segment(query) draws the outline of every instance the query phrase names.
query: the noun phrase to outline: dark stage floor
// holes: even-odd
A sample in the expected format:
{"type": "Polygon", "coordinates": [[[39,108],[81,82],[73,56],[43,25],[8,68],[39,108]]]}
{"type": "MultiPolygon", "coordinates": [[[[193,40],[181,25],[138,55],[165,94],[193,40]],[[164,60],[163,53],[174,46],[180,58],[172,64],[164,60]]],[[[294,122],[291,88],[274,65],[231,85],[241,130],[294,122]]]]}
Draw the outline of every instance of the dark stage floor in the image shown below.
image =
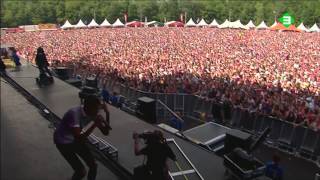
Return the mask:
{"type": "MultiPolygon", "coordinates": [[[[1,118],[1,180],[67,180],[71,178],[73,171],[62,157],[56,148],[53,142],[53,129],[49,129],[50,125],[49,122],[40,115],[39,110],[32,105],[19,93],[1,78],[1,112],[0,110],[1,118]]],[[[108,169],[99,163],[97,180],[107,179],[114,180],[118,180],[118,178],[108,169]]]]}

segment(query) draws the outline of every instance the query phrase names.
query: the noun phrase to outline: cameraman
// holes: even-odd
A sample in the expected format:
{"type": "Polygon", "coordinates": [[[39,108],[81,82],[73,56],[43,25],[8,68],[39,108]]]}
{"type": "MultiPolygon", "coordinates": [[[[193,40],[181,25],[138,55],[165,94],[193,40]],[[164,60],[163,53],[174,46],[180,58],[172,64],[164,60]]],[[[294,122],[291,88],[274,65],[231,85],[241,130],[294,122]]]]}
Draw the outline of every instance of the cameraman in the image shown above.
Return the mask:
{"type": "Polygon", "coordinates": [[[52,75],[48,68],[49,64],[47,60],[46,56],[42,47],[38,47],[36,56],[35,60],[40,72],[40,74],[48,73],[51,77],[52,75]]]}
{"type": "Polygon", "coordinates": [[[71,180],[81,180],[86,174],[86,170],[84,166],[81,162],[79,158],[80,156],[82,158],[89,168],[87,180],[95,180],[97,172],[97,165],[92,154],[86,144],[87,137],[91,134],[97,126],[104,135],[108,135],[111,128],[109,124],[109,112],[106,104],[105,103],[102,105],[98,97],[90,96],[92,97],[87,97],[84,101],[84,105],[82,106],[75,107],[67,111],[64,116],[60,123],[57,127],[54,133],[54,142],[57,148],[62,155],[71,166],[75,170],[71,180]],[[106,114],[106,120],[98,112],[102,107],[106,114]]]}
{"type": "Polygon", "coordinates": [[[162,132],[158,130],[153,131],[155,132],[150,133],[146,133],[140,134],[140,135],[134,132],[133,134],[134,142],[134,152],[136,156],[142,155],[146,155],[147,157],[147,161],[146,166],[149,172],[151,177],[149,177],[149,179],[158,180],[169,180],[168,167],[166,162],[168,158],[173,159],[171,160],[176,161],[176,156],[166,142],[165,138],[163,136],[162,132]],[[140,150],[139,145],[139,138],[141,138],[145,139],[146,146],[140,150]]]}

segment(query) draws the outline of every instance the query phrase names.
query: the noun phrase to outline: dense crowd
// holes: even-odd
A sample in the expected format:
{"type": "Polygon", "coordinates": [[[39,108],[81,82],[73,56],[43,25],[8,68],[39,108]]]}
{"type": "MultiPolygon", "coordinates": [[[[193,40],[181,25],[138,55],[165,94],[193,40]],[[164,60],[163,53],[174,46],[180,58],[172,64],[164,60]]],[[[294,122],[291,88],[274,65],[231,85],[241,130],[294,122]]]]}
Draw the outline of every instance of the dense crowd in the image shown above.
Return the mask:
{"type": "Polygon", "coordinates": [[[16,47],[21,54],[30,60],[34,60],[37,47],[43,47],[51,64],[56,65],[74,64],[77,73],[81,75],[100,72],[100,77],[116,80],[121,83],[142,90],[152,92],[196,94],[207,98],[225,102],[264,114],[275,116],[299,124],[305,124],[316,129],[320,129],[320,33],[302,33],[286,32],[245,30],[235,30],[203,28],[121,28],[119,29],[87,29],[60,31],[32,32],[9,34],[1,38],[1,43],[9,43],[16,47]]]}

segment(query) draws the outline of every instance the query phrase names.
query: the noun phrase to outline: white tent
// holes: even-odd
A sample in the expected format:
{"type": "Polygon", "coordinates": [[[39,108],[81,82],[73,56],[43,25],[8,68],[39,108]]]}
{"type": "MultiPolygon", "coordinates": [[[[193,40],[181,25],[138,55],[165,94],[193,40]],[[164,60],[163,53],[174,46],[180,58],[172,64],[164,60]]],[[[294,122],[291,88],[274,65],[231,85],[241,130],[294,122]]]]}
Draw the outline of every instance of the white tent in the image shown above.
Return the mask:
{"type": "Polygon", "coordinates": [[[240,29],[238,28],[246,29],[250,29],[248,28],[242,24],[240,20],[236,20],[238,21],[231,22],[229,23],[229,27],[232,28],[233,28],[240,29]]]}
{"type": "Polygon", "coordinates": [[[214,19],[209,25],[209,27],[218,27],[219,26],[218,22],[214,19]]]}
{"type": "Polygon", "coordinates": [[[112,26],[108,21],[106,18],[100,25],[100,27],[111,27],[112,26]]]}
{"type": "Polygon", "coordinates": [[[124,27],[125,25],[121,22],[119,18],[111,25],[114,27],[124,27]]]}
{"type": "Polygon", "coordinates": [[[157,27],[162,25],[163,27],[163,24],[157,21],[151,21],[146,23],[145,22],[145,26],[150,27],[157,27]]]}
{"type": "Polygon", "coordinates": [[[309,32],[320,32],[320,30],[316,23],[309,29],[309,32]]]}
{"type": "Polygon", "coordinates": [[[196,25],[191,17],[189,20],[185,25],[187,27],[195,27],[196,25]]]}
{"type": "Polygon", "coordinates": [[[257,29],[267,29],[268,27],[263,20],[256,28],[257,29]]]}
{"type": "Polygon", "coordinates": [[[60,27],[63,29],[73,28],[75,26],[71,24],[70,23],[67,19],[63,26],[60,27]]]}
{"type": "Polygon", "coordinates": [[[230,23],[231,22],[227,19],[226,18],[225,22],[219,25],[218,28],[228,28],[230,23]]]}
{"type": "Polygon", "coordinates": [[[204,21],[206,20],[202,19],[201,20],[197,25],[197,27],[205,27],[209,25],[204,21]]]}
{"type": "Polygon", "coordinates": [[[98,25],[94,19],[92,19],[92,20],[88,25],[88,27],[99,27],[99,23],[98,25]]]}
{"type": "Polygon", "coordinates": [[[73,27],[78,28],[84,28],[88,26],[84,24],[81,19],[80,19],[78,23],[73,27]]]}
{"type": "Polygon", "coordinates": [[[303,21],[297,28],[303,31],[304,31],[308,32],[309,30],[304,26],[303,21]]]}
{"type": "Polygon", "coordinates": [[[269,27],[271,28],[277,25],[278,23],[275,19],[274,23],[269,27]]]}
{"type": "Polygon", "coordinates": [[[251,19],[246,26],[245,24],[246,27],[250,29],[251,28],[255,28],[256,27],[252,21],[251,19]]]}

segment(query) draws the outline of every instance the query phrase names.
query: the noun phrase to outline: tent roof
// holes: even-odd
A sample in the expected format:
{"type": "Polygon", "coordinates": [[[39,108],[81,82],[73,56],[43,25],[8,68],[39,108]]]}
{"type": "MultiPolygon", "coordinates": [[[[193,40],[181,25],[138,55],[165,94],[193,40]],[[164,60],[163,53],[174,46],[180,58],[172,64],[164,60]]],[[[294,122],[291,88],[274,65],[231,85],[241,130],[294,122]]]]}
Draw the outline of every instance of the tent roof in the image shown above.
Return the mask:
{"type": "Polygon", "coordinates": [[[252,21],[253,20],[250,20],[247,25],[244,25],[248,28],[255,28],[256,27],[252,21]]]}
{"type": "Polygon", "coordinates": [[[149,21],[151,22],[147,22],[146,25],[148,26],[157,24],[158,25],[162,25],[163,27],[164,23],[156,21],[149,21]]]}
{"type": "Polygon", "coordinates": [[[238,21],[231,22],[229,23],[229,27],[232,28],[237,28],[240,29],[238,28],[246,29],[250,29],[248,28],[242,24],[240,20],[236,20],[238,21]]]}
{"type": "Polygon", "coordinates": [[[118,17],[117,20],[114,22],[112,26],[115,27],[124,27],[124,25],[120,20],[118,17]]]}
{"type": "Polygon", "coordinates": [[[320,32],[320,30],[316,23],[308,30],[311,32],[320,32]]]}
{"type": "Polygon", "coordinates": [[[71,24],[70,23],[67,19],[63,26],[60,27],[63,29],[72,28],[75,26],[71,24]]]}
{"type": "Polygon", "coordinates": [[[94,19],[92,19],[92,20],[88,25],[88,27],[99,27],[99,23],[98,25],[94,19]]]}
{"type": "Polygon", "coordinates": [[[275,19],[274,23],[269,27],[271,28],[277,25],[278,23],[275,19]]]}
{"type": "Polygon", "coordinates": [[[218,26],[220,28],[228,28],[230,23],[230,22],[227,18],[223,23],[218,26]]]}
{"type": "Polygon", "coordinates": [[[288,28],[287,27],[285,31],[290,31],[301,32],[301,30],[296,28],[294,25],[290,25],[288,28]]]}
{"type": "Polygon", "coordinates": [[[108,27],[112,26],[108,21],[106,18],[100,25],[102,27],[108,27]]]}
{"type": "Polygon", "coordinates": [[[81,19],[80,19],[78,23],[73,27],[78,28],[83,28],[88,26],[84,24],[81,19]]]}
{"type": "Polygon", "coordinates": [[[130,22],[129,22],[125,25],[128,27],[140,27],[144,26],[144,23],[143,23],[139,21],[132,21],[130,22]]]}
{"type": "Polygon", "coordinates": [[[309,31],[304,25],[302,21],[301,23],[297,28],[303,31],[309,32],[307,31],[309,31]]]}
{"type": "Polygon", "coordinates": [[[204,19],[200,19],[202,20],[197,24],[198,27],[201,26],[199,27],[204,26],[208,26],[208,24],[204,19]]]}
{"type": "Polygon", "coordinates": [[[184,27],[184,24],[182,22],[176,21],[170,21],[165,24],[165,25],[169,27],[184,27]]]}
{"type": "Polygon", "coordinates": [[[216,20],[215,18],[209,25],[209,27],[218,27],[219,25],[217,21],[216,20]]]}
{"type": "Polygon", "coordinates": [[[277,25],[270,28],[272,30],[289,30],[281,23],[277,23],[277,25]]]}
{"type": "Polygon", "coordinates": [[[263,20],[256,28],[257,29],[267,29],[268,27],[263,20]]]}
{"type": "Polygon", "coordinates": [[[192,18],[188,19],[190,20],[184,25],[187,27],[195,27],[196,25],[192,18]]]}

